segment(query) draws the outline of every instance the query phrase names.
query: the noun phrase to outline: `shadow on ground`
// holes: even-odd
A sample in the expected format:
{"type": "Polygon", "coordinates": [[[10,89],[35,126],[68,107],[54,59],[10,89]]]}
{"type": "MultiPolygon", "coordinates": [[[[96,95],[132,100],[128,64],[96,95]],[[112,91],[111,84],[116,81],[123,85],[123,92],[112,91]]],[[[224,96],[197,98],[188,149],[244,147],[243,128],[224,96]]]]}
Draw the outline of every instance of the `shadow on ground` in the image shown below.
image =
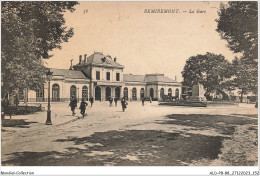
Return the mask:
{"type": "Polygon", "coordinates": [[[257,123],[257,117],[259,115],[247,115],[243,114],[243,115],[239,114],[235,114],[230,116],[228,115],[218,115],[198,114],[171,114],[173,115],[168,115],[166,116],[166,120],[162,122],[159,123],[164,124],[169,124],[182,125],[194,127],[199,130],[214,129],[221,134],[228,135],[232,135],[235,131],[235,127],[238,125],[243,125],[257,123]],[[248,118],[245,117],[252,117],[256,118],[256,119],[248,118]]]}
{"type": "Polygon", "coordinates": [[[54,166],[62,165],[73,166],[100,166],[107,165],[130,166],[178,166],[187,165],[193,161],[205,158],[212,160],[217,158],[221,148],[221,143],[224,138],[219,136],[215,137],[196,134],[189,134],[189,137],[185,137],[176,133],[169,133],[160,131],[148,130],[130,130],[126,131],[112,131],[96,133],[88,137],[78,138],[59,139],[54,142],[66,142],[73,141],[74,145],[68,149],[68,151],[63,153],[55,152],[29,152],[13,153],[12,156],[14,158],[1,163],[4,165],[35,166],[45,166],[49,165],[54,166]],[[82,147],[78,148],[79,145],[84,146],[84,150],[82,147]]]}
{"type": "Polygon", "coordinates": [[[33,123],[38,123],[36,122],[27,122],[23,119],[2,119],[2,126],[5,127],[14,127],[25,128],[29,128],[29,125],[33,123]]]}
{"type": "Polygon", "coordinates": [[[254,165],[256,157],[252,155],[251,159],[244,157],[257,146],[252,142],[257,141],[257,119],[247,118],[237,114],[238,116],[197,114],[175,114],[166,116],[165,121],[155,122],[162,124],[170,124],[190,126],[198,130],[213,129],[219,133],[228,135],[228,137],[209,135],[195,134],[183,131],[173,132],[167,132],[155,130],[135,130],[117,131],[97,132],[90,136],[84,137],[70,137],[58,139],[53,142],[62,144],[68,142],[73,144],[64,152],[59,152],[55,151],[49,152],[18,152],[10,154],[10,158],[6,161],[2,161],[2,165],[29,166],[102,166],[106,165],[125,166],[182,166],[191,165],[195,162],[200,161],[206,161],[202,163],[197,163],[203,166],[210,165],[210,162],[219,159],[220,155],[222,160],[226,161],[234,165],[254,165]],[[231,160],[226,158],[233,158],[237,155],[237,158],[231,160]],[[241,156],[241,152],[246,154],[241,156]]]}

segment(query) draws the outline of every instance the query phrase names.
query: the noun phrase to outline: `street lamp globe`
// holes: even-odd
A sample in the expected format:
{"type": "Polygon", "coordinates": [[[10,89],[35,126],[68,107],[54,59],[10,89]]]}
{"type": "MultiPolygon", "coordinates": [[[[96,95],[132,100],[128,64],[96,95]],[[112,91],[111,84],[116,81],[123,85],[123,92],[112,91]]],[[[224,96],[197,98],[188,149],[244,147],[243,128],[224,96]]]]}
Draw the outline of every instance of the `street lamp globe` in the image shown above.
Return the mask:
{"type": "Polygon", "coordinates": [[[51,81],[53,73],[53,71],[52,73],[50,69],[48,69],[48,71],[46,73],[46,77],[48,82],[51,81]]]}

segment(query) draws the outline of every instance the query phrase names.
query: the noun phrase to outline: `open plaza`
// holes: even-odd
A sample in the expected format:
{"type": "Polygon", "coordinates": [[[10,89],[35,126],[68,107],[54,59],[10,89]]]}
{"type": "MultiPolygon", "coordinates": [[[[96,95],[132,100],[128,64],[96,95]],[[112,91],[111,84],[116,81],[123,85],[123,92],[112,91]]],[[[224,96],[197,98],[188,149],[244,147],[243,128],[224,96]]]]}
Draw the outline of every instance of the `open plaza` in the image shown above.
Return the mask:
{"type": "MultiPolygon", "coordinates": [[[[116,108],[114,103],[110,108],[108,101],[95,101],[93,107],[87,106],[86,112],[88,116],[84,118],[80,115],[79,109],[76,109],[76,115],[72,116],[67,102],[55,102],[51,103],[51,115],[52,125],[45,125],[46,117],[46,111],[38,112],[33,114],[12,116],[12,120],[6,119],[2,126],[2,165],[7,166],[101,166],[109,165],[114,166],[230,166],[257,166],[257,133],[258,129],[257,120],[257,108],[252,104],[246,104],[244,103],[231,106],[211,105],[207,107],[184,107],[164,106],[158,105],[157,101],[150,102],[146,101],[143,107],[140,101],[129,101],[126,111],[122,111],[120,102],[116,108]]],[[[41,105],[46,108],[47,103],[41,105]]]]}

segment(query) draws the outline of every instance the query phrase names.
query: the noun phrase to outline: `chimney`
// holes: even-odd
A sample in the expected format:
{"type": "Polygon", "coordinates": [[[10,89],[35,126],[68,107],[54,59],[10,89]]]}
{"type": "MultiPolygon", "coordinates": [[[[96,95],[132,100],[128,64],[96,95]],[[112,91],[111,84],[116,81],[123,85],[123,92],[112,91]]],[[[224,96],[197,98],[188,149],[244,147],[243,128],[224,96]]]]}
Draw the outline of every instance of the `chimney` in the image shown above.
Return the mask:
{"type": "Polygon", "coordinates": [[[81,64],[82,60],[82,55],[79,55],[79,64],[81,64]]]}
{"type": "Polygon", "coordinates": [[[86,62],[87,58],[87,54],[84,54],[84,65],[86,62]]]}
{"type": "Polygon", "coordinates": [[[72,70],[72,63],[73,59],[70,60],[71,64],[70,69],[68,70],[72,70]]]}
{"type": "Polygon", "coordinates": [[[175,80],[177,83],[177,76],[175,74],[175,80]]]}
{"type": "Polygon", "coordinates": [[[114,59],[114,62],[118,61],[117,60],[116,56],[114,59]]]}

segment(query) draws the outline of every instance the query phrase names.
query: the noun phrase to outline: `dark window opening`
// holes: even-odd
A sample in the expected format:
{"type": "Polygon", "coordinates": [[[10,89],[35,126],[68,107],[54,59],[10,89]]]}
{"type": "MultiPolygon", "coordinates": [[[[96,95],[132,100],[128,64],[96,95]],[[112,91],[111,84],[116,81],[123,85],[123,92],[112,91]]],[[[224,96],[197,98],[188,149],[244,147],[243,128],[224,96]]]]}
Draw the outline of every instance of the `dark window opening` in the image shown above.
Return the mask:
{"type": "Polygon", "coordinates": [[[96,71],[96,80],[100,80],[100,72],[98,71],[96,71]]]}
{"type": "Polygon", "coordinates": [[[106,74],[107,80],[110,80],[110,72],[107,72],[106,74]]]}
{"type": "Polygon", "coordinates": [[[116,81],[120,81],[120,73],[116,73],[116,81]]]}

